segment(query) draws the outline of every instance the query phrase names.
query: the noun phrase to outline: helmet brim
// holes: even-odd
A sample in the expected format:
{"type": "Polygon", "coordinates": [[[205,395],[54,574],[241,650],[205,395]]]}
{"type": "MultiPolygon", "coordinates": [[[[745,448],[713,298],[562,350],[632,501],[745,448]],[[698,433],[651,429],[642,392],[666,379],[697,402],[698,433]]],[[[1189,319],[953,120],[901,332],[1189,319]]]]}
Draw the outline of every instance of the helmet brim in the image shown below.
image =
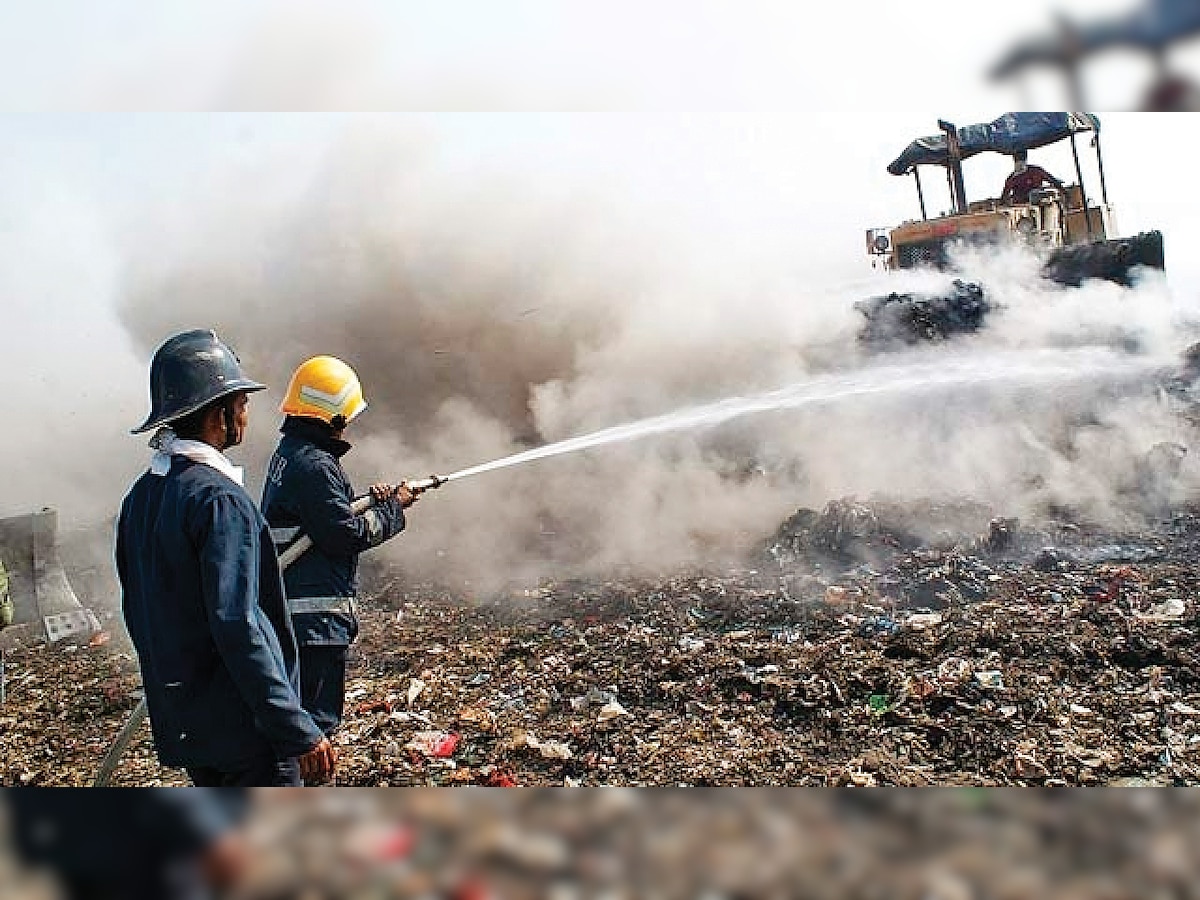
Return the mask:
{"type": "Polygon", "coordinates": [[[223,391],[216,395],[201,402],[166,415],[157,415],[151,414],[143,424],[131,430],[131,434],[141,434],[158,428],[187,417],[206,406],[217,402],[233,394],[241,392],[250,393],[267,389],[265,385],[251,380],[245,379],[229,383],[223,391]]]}

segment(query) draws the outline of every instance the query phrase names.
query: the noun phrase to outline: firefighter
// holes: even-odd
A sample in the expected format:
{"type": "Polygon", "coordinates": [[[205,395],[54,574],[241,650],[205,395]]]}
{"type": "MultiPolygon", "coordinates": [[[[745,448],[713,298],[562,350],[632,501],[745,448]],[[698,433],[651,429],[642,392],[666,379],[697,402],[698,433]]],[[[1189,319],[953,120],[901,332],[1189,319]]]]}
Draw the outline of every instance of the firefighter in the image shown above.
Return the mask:
{"type": "Polygon", "coordinates": [[[357,564],[359,554],[392,538],[405,528],[405,509],[417,499],[405,485],[374,484],[370,489],[375,505],[359,515],[350,508],[355,493],[340,460],[352,447],[344,438],[344,431],[367,407],[358,376],[347,363],[330,356],[317,356],[306,361],[295,370],[280,410],[285,416],[277,449],[269,462],[261,504],[280,552],[304,534],[314,545],[287,568],[284,577],[288,601],[300,648],[302,701],[315,722],[330,736],[339,726],[343,713],[347,651],[359,632],[354,605],[357,587],[357,564]]]}
{"type": "Polygon", "coordinates": [[[115,555],[125,621],[138,654],[157,753],[163,765],[186,768],[196,786],[292,786],[329,779],[336,767],[336,754],[320,728],[303,709],[299,694],[298,651],[284,597],[282,578],[266,522],[243,487],[241,473],[222,452],[242,442],[248,423],[248,395],[265,387],[246,376],[234,352],[210,330],[193,330],[173,336],[156,351],[150,369],[151,413],[134,434],[158,429],[151,446],[157,448],[148,471],[135,482],[123,502],[118,523],[115,555]]]}

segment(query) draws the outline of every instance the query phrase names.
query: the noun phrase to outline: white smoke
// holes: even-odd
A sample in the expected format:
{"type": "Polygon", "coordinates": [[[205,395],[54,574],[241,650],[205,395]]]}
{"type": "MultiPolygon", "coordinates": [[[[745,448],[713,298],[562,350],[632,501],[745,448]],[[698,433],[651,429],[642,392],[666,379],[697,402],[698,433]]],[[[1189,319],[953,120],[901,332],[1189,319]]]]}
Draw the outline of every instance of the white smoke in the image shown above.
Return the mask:
{"type": "MultiPolygon", "coordinates": [[[[255,400],[253,439],[243,455],[252,470],[264,463],[273,443],[271,405],[294,365],[315,352],[339,354],[360,370],[372,407],[349,435],[359,446],[346,460],[358,483],[449,472],[547,442],[717,399],[766,391],[825,372],[876,364],[853,338],[860,321],[852,303],[870,291],[943,285],[945,277],[919,274],[862,279],[839,289],[829,277],[807,287],[795,255],[823,229],[748,242],[712,209],[711,220],[679,214],[692,208],[629,192],[631,181],[613,172],[539,175],[534,166],[446,172],[446,159],[427,133],[375,124],[348,132],[323,162],[284,190],[234,178],[158,240],[152,227],[131,251],[122,292],[122,317],[147,351],[177,328],[214,324],[239,350],[253,374],[276,386],[270,400],[255,400]]],[[[1056,504],[1115,522],[1139,513],[1129,487],[1140,457],[1156,443],[1188,439],[1177,417],[1150,388],[1118,395],[1108,386],[1037,389],[998,382],[984,389],[897,395],[762,415],[713,429],[679,433],[557,457],[456,482],[419,501],[407,532],[385,551],[414,574],[484,586],[552,574],[664,568],[725,558],[763,539],[792,510],[843,495],[970,496],[1019,516],[1056,504]]],[[[977,363],[986,378],[986,359],[1096,344],[1136,352],[1141,359],[1172,364],[1195,333],[1162,280],[1152,276],[1134,291],[1094,283],[1073,292],[1037,283],[1033,262],[1014,253],[966,260],[1000,305],[984,333],[897,358],[977,363]]]]}

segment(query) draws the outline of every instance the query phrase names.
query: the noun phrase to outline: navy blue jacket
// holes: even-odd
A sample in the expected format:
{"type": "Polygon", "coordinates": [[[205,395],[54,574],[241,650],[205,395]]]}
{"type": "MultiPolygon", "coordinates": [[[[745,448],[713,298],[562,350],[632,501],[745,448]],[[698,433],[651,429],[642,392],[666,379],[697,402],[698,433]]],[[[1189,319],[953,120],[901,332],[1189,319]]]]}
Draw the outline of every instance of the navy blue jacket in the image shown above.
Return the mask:
{"type": "MultiPolygon", "coordinates": [[[[340,460],[352,445],[332,436],[332,429],[318,420],[288,416],[281,429],[283,436],[269,464],[261,505],[266,519],[277,532],[295,528],[312,539],[314,546],[301,556],[283,574],[288,598],[353,598],[357,592],[357,555],[397,535],[406,526],[402,504],[393,498],[357,515],[349,508],[356,495],[340,460]]],[[[323,613],[298,613],[292,616],[300,645],[347,645],[355,639],[359,627],[353,614],[323,613]]]]}
{"type": "Polygon", "coordinates": [[[238,769],[272,755],[280,760],[304,754],[320,740],[323,734],[301,706],[296,642],[286,607],[278,562],[265,521],[244,489],[211,467],[175,455],[165,477],[147,472],[133,485],[122,506],[117,532],[116,563],[122,587],[124,619],[138,654],[156,747],[162,764],[169,766],[209,766],[225,770],[238,769]]]}

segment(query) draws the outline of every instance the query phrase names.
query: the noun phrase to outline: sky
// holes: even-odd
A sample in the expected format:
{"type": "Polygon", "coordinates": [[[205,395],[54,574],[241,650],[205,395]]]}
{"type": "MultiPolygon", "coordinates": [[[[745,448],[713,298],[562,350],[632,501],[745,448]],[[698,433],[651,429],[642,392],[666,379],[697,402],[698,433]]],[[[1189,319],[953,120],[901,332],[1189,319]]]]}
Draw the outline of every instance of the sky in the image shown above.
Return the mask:
{"type": "MultiPolygon", "coordinates": [[[[1128,12],[1138,0],[1010,0],[1001,4],[972,4],[966,17],[961,3],[941,0],[896,4],[793,3],[782,0],[616,0],[561,3],[550,0],[449,0],[438,4],[373,0],[270,2],[263,0],[213,0],[202,5],[172,0],[147,5],[136,0],[48,0],[35,4],[10,4],[0,11],[0,59],[7,75],[0,89],[4,109],[113,110],[345,109],[468,110],[883,110],[924,107],[971,109],[986,104],[1056,107],[1065,102],[1064,88],[1053,73],[1033,72],[1019,84],[988,84],[983,73],[1015,40],[1054,29],[1057,14],[1078,21],[1128,12]]],[[[1148,66],[1134,55],[1116,51],[1087,69],[1095,106],[1108,109],[1134,107],[1148,66]]],[[[1185,62],[1195,56],[1186,46],[1178,51],[1185,62]]]]}
{"type": "MultiPolygon", "coordinates": [[[[0,395],[0,414],[21,425],[21,437],[1,448],[0,516],[52,504],[67,526],[92,527],[112,516],[128,483],[145,465],[144,442],[126,433],[145,413],[149,354],[173,329],[214,325],[258,367],[273,393],[258,402],[252,442],[240,451],[250,469],[269,452],[276,419],[272,405],[289,369],[307,354],[335,350],[368,366],[373,421],[354,464],[359,481],[393,470],[398,458],[407,475],[471,465],[522,447],[805,375],[820,345],[844,338],[854,323],[852,300],[888,287],[863,254],[865,228],[892,225],[919,212],[911,180],[886,174],[886,164],[939,120],[987,122],[1027,96],[1055,97],[1052,79],[1023,86],[987,84],[982,65],[1008,40],[1048,21],[1050,10],[1035,0],[975,7],[969,29],[944,29],[961,4],[919,3],[862,12],[841,6],[802,10],[792,3],[206,4],[52,2],[0,8],[0,301],[4,309],[9,388],[0,395]],[[242,109],[324,109],[322,112],[237,112],[242,109]],[[938,66],[970,77],[934,77],[938,66]]],[[[1160,228],[1166,236],[1170,302],[1151,296],[1152,318],[1196,303],[1193,116],[1102,113],[1106,178],[1123,233],[1160,228]]],[[[715,486],[710,447],[678,451],[696,465],[656,458],[645,482],[659,487],[593,505],[598,530],[581,537],[650,556],[670,542],[699,542],[697,521],[754,529],[823,491],[844,490],[868,467],[823,472],[802,497],[732,496],[715,486]],[[617,499],[663,525],[658,541],[639,531],[617,534],[617,499]]],[[[581,496],[572,498],[571,477],[537,483],[544,505],[512,504],[503,528],[533,542],[552,529],[554,501],[583,515],[581,496]]],[[[504,487],[449,513],[424,547],[472,525],[472,572],[484,570],[515,547],[479,529],[481,503],[501,504],[504,487]]],[[[998,194],[1009,163],[984,157],[966,167],[971,196],[998,194]]],[[[1035,151],[1033,158],[1061,176],[1071,174],[1064,147],[1035,151]]],[[[1069,13],[1125,9],[1122,3],[1062,3],[1069,13]]],[[[1109,86],[1114,105],[1128,102],[1129,77],[1109,86]]],[[[934,210],[945,207],[945,189],[926,182],[934,210]]]]}

